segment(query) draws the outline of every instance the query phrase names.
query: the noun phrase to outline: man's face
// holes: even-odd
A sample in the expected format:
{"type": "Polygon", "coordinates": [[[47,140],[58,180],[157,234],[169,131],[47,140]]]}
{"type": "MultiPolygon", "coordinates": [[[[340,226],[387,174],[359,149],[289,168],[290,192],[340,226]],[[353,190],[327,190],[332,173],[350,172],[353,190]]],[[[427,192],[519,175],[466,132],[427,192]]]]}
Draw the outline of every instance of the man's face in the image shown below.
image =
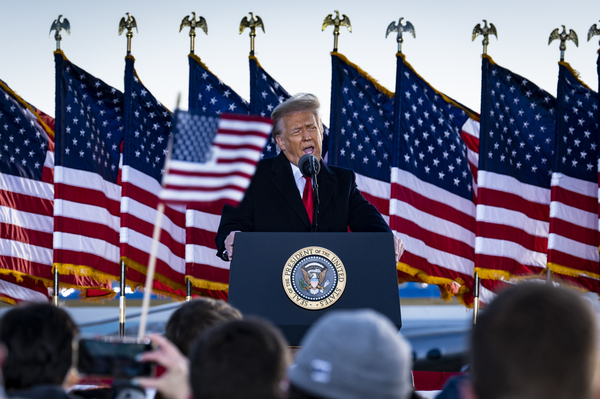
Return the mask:
{"type": "Polygon", "coordinates": [[[319,161],[321,158],[322,142],[323,138],[319,123],[311,111],[294,113],[286,116],[282,119],[284,130],[280,135],[276,136],[277,143],[288,160],[297,166],[300,157],[306,154],[313,154],[319,161]]]}

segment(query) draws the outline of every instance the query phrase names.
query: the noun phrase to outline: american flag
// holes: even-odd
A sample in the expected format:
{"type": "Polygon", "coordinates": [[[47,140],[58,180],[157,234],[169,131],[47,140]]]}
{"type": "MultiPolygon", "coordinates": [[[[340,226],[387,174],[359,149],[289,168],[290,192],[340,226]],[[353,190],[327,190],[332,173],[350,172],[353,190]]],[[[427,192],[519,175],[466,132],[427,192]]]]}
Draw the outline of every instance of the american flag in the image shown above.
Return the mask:
{"type": "MultiPolygon", "coordinates": [[[[256,57],[249,55],[250,75],[250,112],[254,115],[260,115],[264,117],[270,117],[275,107],[290,97],[289,93],[274,79],[262,68],[256,57]]],[[[263,151],[262,158],[268,158],[277,155],[277,147],[272,135],[269,135],[267,143],[263,151]]]]}
{"type": "Polygon", "coordinates": [[[552,272],[562,275],[588,290],[597,293],[600,289],[600,273],[598,249],[598,176],[597,172],[598,146],[598,123],[596,116],[598,109],[597,93],[593,91],[577,78],[577,74],[568,63],[563,62],[559,63],[559,75],[557,100],[556,161],[552,176],[551,187],[550,218],[550,233],[548,239],[548,266],[552,272]]]}
{"type": "Polygon", "coordinates": [[[364,197],[377,208],[389,224],[390,173],[393,150],[393,126],[392,119],[394,94],[380,85],[370,76],[340,53],[334,52],[332,56],[332,88],[331,113],[328,162],[333,165],[353,169],[356,173],[357,184],[364,197]]]}
{"type": "Polygon", "coordinates": [[[229,264],[216,257],[216,246],[213,239],[218,227],[220,215],[224,205],[237,205],[241,200],[249,184],[271,129],[271,119],[254,116],[247,116],[231,114],[210,115],[179,111],[176,115],[173,149],[163,181],[164,188],[160,195],[161,199],[170,204],[194,204],[193,209],[187,211],[188,226],[194,226],[194,230],[188,228],[188,243],[195,243],[186,249],[187,275],[196,287],[224,294],[228,286],[229,264]]]}
{"type": "MultiPolygon", "coordinates": [[[[172,116],[171,112],[158,102],[140,81],[134,69],[134,59],[129,55],[126,59],[124,107],[125,128],[123,150],[120,242],[121,246],[121,255],[128,268],[127,280],[134,286],[144,285],[146,272],[153,238],[153,231],[156,220],[158,201],[170,133],[172,116]]],[[[153,290],[169,296],[185,296],[185,242],[186,238],[185,215],[185,206],[166,206],[164,211],[154,279],[163,284],[159,288],[155,283],[153,290]]]]}
{"type": "MultiPolygon", "coordinates": [[[[48,300],[48,287],[53,285],[53,273],[52,269],[53,251],[52,235],[53,231],[54,187],[53,183],[54,163],[54,133],[41,119],[36,110],[23,100],[4,83],[0,80],[0,129],[2,141],[0,154],[0,300],[11,302],[48,300]]],[[[93,288],[103,291],[95,294],[102,296],[112,293],[109,286],[102,285],[88,278],[75,276],[61,276],[61,283],[63,287],[83,289],[83,297],[88,297],[87,290],[93,288]]]]}
{"type": "Polygon", "coordinates": [[[225,205],[237,205],[242,199],[245,191],[249,184],[272,125],[270,119],[256,116],[245,116],[233,114],[210,115],[179,111],[175,123],[173,148],[166,175],[164,177],[164,188],[159,196],[165,203],[176,204],[195,204],[197,208],[209,211],[220,210],[225,205]]]}
{"type": "MultiPolygon", "coordinates": [[[[215,241],[222,209],[215,209],[210,211],[195,209],[194,205],[188,205],[186,213],[186,225],[187,229],[186,246],[187,275],[195,289],[204,290],[205,295],[226,299],[229,279],[229,262],[226,262],[215,256],[217,251],[215,241]]],[[[249,104],[211,72],[196,55],[190,54],[189,59],[190,70],[189,105],[189,111],[214,113],[231,112],[245,115],[249,114],[250,108],[249,104]]]]}
{"type": "Polygon", "coordinates": [[[120,147],[123,136],[123,97],[122,93],[68,61],[59,49],[55,52],[56,74],[56,157],[55,180],[54,235],[54,263],[61,273],[91,276],[100,280],[117,280],[120,274],[119,259],[119,241],[121,188],[117,183],[120,147]]]}
{"type": "Polygon", "coordinates": [[[229,113],[234,113],[249,114],[249,104],[234,91],[209,70],[207,66],[195,54],[189,54],[190,75],[189,92],[189,109],[194,110],[220,114],[224,112],[229,113]]]}
{"type": "Polygon", "coordinates": [[[398,266],[399,270],[423,282],[441,285],[455,282],[460,284],[458,299],[465,301],[465,293],[470,292],[473,284],[475,233],[475,191],[474,176],[477,171],[479,119],[475,113],[435,90],[417,74],[402,54],[397,54],[397,77],[395,103],[395,138],[391,182],[390,223],[392,230],[399,234],[407,248],[398,266]]]}
{"type": "Polygon", "coordinates": [[[482,278],[510,280],[514,276],[540,274],[545,270],[547,259],[550,205],[550,184],[555,155],[555,143],[556,99],[533,83],[509,70],[496,65],[489,56],[483,56],[482,78],[483,82],[479,172],[478,177],[477,233],[475,249],[476,270],[482,278]]]}

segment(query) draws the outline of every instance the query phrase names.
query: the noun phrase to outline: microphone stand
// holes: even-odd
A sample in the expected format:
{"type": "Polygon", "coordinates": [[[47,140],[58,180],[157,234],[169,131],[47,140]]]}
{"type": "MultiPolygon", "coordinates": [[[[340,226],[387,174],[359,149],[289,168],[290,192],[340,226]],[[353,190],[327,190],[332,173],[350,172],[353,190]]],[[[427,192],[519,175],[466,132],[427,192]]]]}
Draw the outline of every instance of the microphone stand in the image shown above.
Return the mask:
{"type": "Polygon", "coordinates": [[[313,192],[313,215],[312,232],[317,232],[318,223],[319,205],[320,204],[318,188],[317,175],[314,171],[314,167],[312,170],[311,176],[313,192]]]}

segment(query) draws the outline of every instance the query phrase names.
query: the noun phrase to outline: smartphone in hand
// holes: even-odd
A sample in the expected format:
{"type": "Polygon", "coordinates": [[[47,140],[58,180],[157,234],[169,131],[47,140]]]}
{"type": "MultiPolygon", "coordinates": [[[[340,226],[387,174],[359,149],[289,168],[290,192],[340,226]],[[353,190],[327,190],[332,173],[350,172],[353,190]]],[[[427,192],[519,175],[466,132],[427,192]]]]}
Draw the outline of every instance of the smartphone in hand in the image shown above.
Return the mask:
{"type": "Polygon", "coordinates": [[[151,362],[139,362],[139,356],[143,353],[154,349],[151,341],[148,337],[142,339],[130,337],[109,337],[105,336],[91,337],[80,336],[73,339],[73,365],[80,376],[119,379],[129,379],[137,377],[152,377],[155,373],[155,364],[151,362]]]}

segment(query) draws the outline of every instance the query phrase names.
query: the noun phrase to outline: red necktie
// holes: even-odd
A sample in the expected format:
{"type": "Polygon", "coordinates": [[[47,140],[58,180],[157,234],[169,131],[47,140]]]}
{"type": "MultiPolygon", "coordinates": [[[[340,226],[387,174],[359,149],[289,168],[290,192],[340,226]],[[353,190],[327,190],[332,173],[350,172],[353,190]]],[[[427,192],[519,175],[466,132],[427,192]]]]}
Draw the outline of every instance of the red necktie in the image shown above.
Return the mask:
{"type": "Polygon", "coordinates": [[[313,193],[311,179],[310,177],[304,177],[306,181],[302,198],[305,207],[311,223],[312,223],[313,219],[313,193]]]}

